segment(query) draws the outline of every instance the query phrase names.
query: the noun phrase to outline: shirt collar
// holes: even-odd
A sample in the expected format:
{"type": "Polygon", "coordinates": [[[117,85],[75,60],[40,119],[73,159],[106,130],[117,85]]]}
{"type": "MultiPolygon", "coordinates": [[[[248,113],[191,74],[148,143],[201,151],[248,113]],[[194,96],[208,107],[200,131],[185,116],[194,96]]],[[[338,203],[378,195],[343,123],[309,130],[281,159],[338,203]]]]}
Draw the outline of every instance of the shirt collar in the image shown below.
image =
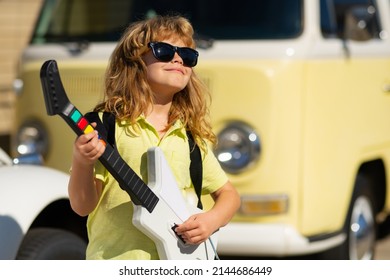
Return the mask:
{"type": "MultiPolygon", "coordinates": [[[[169,129],[167,133],[167,135],[174,133],[179,136],[183,138],[183,139],[187,139],[186,131],[182,122],[180,119],[179,119],[174,122],[174,124],[169,129]]],[[[142,114],[136,119],[136,123],[141,127],[143,127],[145,125],[151,126],[149,122],[147,121],[145,116],[142,114]]],[[[126,120],[123,120],[119,123],[124,126],[125,126],[129,124],[130,123],[126,120]]]]}

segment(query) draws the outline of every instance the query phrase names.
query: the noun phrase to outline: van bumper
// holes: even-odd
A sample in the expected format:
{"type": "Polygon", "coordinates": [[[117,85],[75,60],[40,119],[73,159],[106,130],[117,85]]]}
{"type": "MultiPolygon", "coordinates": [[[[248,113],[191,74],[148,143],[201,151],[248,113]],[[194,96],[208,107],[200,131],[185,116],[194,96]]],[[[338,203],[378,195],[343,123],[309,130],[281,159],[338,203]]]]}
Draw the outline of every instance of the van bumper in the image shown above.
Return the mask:
{"type": "Polygon", "coordinates": [[[343,243],[347,236],[342,233],[322,240],[310,241],[308,237],[302,236],[296,229],[289,225],[283,224],[264,224],[242,223],[233,223],[233,222],[220,229],[218,236],[218,254],[222,255],[263,256],[277,256],[281,257],[285,256],[302,255],[316,253],[332,248],[343,243]]]}

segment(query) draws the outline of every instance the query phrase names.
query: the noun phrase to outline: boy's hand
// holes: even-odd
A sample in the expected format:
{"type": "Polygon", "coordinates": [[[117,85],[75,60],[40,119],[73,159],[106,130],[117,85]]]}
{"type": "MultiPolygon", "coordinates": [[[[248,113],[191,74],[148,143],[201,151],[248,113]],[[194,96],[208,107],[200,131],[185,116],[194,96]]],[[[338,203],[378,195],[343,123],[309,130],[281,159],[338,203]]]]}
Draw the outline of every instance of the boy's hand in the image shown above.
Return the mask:
{"type": "Polygon", "coordinates": [[[180,225],[175,229],[176,233],[184,240],[186,244],[193,244],[195,245],[200,244],[208,239],[208,237],[218,229],[213,225],[215,225],[214,218],[210,213],[206,212],[204,213],[196,214],[191,216],[190,218],[180,225]]]}
{"type": "MultiPolygon", "coordinates": [[[[81,163],[87,165],[93,165],[104,152],[105,150],[105,146],[99,138],[97,129],[87,134],[83,134],[78,137],[77,138],[74,144],[74,158],[81,163]]],[[[96,123],[90,124],[94,127],[96,127],[96,123]]]]}

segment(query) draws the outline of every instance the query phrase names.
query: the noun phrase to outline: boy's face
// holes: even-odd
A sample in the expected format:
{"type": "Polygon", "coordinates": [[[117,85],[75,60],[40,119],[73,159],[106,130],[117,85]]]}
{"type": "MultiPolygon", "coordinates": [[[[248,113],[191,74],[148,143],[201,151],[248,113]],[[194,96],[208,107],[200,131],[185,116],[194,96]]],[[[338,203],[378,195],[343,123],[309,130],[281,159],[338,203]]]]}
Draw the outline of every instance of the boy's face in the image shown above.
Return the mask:
{"type": "MultiPolygon", "coordinates": [[[[167,62],[161,62],[155,58],[151,50],[150,50],[142,56],[147,67],[147,78],[150,86],[156,97],[156,102],[170,102],[175,94],[185,88],[189,81],[192,71],[191,67],[184,66],[182,58],[176,53],[171,61],[167,62]]],[[[181,40],[173,40],[168,39],[161,41],[172,45],[180,47],[186,47],[181,40]]]]}

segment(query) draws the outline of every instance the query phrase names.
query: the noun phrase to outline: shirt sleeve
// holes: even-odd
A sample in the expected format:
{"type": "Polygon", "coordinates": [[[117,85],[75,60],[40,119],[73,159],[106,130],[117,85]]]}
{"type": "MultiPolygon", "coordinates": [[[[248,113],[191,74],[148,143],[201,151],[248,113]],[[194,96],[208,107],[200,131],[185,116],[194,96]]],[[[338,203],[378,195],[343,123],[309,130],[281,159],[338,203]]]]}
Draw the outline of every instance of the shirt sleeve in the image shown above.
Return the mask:
{"type": "Polygon", "coordinates": [[[101,180],[103,182],[105,182],[107,178],[106,176],[107,174],[106,169],[103,164],[99,161],[98,160],[95,164],[94,170],[95,178],[101,180]]]}
{"type": "Polygon", "coordinates": [[[203,163],[203,181],[202,194],[208,194],[212,193],[216,191],[220,188],[227,183],[228,179],[227,175],[220,165],[212,150],[208,144],[207,150],[203,155],[204,159],[202,165],[203,163]]]}

